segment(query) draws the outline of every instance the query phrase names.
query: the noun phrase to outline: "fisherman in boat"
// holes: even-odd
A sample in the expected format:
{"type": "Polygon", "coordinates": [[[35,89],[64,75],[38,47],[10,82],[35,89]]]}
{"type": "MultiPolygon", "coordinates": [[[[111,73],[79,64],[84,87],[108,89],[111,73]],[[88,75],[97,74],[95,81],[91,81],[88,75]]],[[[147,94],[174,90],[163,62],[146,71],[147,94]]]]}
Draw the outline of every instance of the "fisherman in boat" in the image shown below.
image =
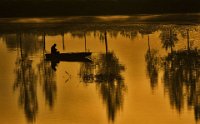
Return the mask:
{"type": "Polygon", "coordinates": [[[59,51],[57,51],[56,46],[56,44],[54,44],[51,48],[51,54],[59,54],[59,51]]]}

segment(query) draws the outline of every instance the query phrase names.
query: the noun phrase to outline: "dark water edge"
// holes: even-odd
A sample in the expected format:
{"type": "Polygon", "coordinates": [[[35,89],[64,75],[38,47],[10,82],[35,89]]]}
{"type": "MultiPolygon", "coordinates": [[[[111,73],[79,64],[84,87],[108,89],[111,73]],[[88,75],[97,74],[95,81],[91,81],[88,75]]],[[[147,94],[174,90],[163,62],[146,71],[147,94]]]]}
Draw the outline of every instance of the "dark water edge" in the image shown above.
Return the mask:
{"type": "Polygon", "coordinates": [[[200,23],[200,14],[196,13],[192,13],[188,14],[146,14],[126,15],[122,15],[102,16],[76,16],[54,17],[39,17],[35,18],[25,17],[1,18],[0,21],[0,32],[6,33],[27,32],[44,32],[48,31],[53,32],[61,32],[71,30],[85,30],[85,31],[93,29],[104,30],[109,28],[113,29],[113,28],[117,29],[117,30],[122,28],[123,27],[125,28],[130,26],[139,25],[144,25],[149,24],[158,26],[167,25],[199,25],[200,23]]]}
{"type": "Polygon", "coordinates": [[[142,14],[156,14],[177,13],[199,13],[200,11],[200,1],[196,0],[176,0],[172,1],[154,0],[144,1],[146,0],[138,1],[84,1],[61,1],[63,0],[55,1],[23,1],[19,0],[21,1],[1,1],[0,4],[1,4],[0,11],[0,16],[1,18],[6,17],[42,17],[63,16],[84,16],[105,15],[121,15],[142,14]]]}

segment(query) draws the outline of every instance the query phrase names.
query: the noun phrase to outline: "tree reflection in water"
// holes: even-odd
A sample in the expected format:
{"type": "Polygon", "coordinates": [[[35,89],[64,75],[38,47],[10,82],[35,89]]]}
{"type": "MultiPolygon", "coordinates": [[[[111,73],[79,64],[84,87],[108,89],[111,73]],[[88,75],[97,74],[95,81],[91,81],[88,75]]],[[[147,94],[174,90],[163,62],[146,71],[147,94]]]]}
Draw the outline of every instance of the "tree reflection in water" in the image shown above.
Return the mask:
{"type": "MultiPolygon", "coordinates": [[[[166,50],[171,47],[171,52],[166,56],[162,57],[158,57],[154,54],[155,52],[151,53],[150,49],[150,45],[147,52],[147,53],[145,57],[146,58],[147,68],[150,79],[150,81],[152,77],[151,74],[157,75],[156,70],[160,68],[164,71],[163,78],[164,86],[165,90],[169,95],[170,103],[172,107],[177,109],[179,113],[181,113],[184,107],[184,103],[186,99],[187,106],[190,108],[194,108],[195,118],[198,121],[200,118],[200,64],[200,50],[196,48],[192,48],[190,44],[189,33],[189,29],[187,29],[184,34],[186,34],[185,38],[187,38],[187,49],[178,50],[174,50],[172,49],[175,45],[176,40],[177,42],[176,34],[175,36],[174,34],[172,38],[172,31],[171,33],[167,33],[161,32],[160,36],[163,46],[166,50]],[[161,61],[163,62],[157,63],[157,59],[163,60],[161,61]],[[168,38],[164,36],[168,36],[169,34],[169,38],[168,38]]],[[[183,35],[183,30],[181,32],[183,35]]]]}
{"type": "Polygon", "coordinates": [[[55,77],[55,72],[51,67],[51,63],[49,62],[45,62],[47,61],[42,60],[40,64],[38,66],[40,78],[41,83],[42,81],[43,86],[43,90],[45,97],[45,99],[50,108],[54,108],[53,107],[55,103],[56,94],[57,88],[55,77]]]}
{"type": "Polygon", "coordinates": [[[117,111],[121,109],[123,105],[124,94],[126,90],[126,85],[125,87],[123,76],[122,78],[121,72],[125,70],[125,67],[119,63],[119,61],[115,54],[111,52],[109,52],[105,54],[100,54],[93,59],[93,63],[83,63],[81,67],[80,73],[81,79],[82,79],[84,83],[94,82],[96,83],[104,103],[106,104],[107,108],[108,115],[108,119],[114,121],[117,111]]]}
{"type": "Polygon", "coordinates": [[[124,81],[121,75],[121,71],[124,71],[125,69],[123,65],[119,64],[119,61],[113,53],[108,53],[106,54],[101,54],[99,57],[99,59],[96,64],[97,66],[97,72],[95,76],[96,80],[94,81],[96,82],[102,96],[103,100],[107,107],[108,115],[109,120],[110,120],[114,121],[116,114],[117,110],[119,110],[122,108],[123,104],[123,99],[124,95],[125,87],[124,81]]]}
{"type": "Polygon", "coordinates": [[[31,60],[28,60],[28,58],[19,60],[16,63],[17,67],[15,71],[17,76],[16,78],[17,78],[14,84],[14,90],[19,89],[20,93],[19,100],[20,105],[23,106],[25,112],[26,118],[27,116],[28,121],[32,121],[35,120],[38,109],[38,104],[36,90],[37,92],[36,85],[36,75],[33,69],[31,64],[31,60]]]}
{"type": "Polygon", "coordinates": [[[108,119],[114,122],[116,115],[117,111],[121,109],[123,107],[123,103],[124,95],[126,88],[123,77],[122,78],[121,72],[125,70],[125,67],[121,64],[119,63],[119,59],[117,58],[113,52],[109,52],[108,48],[107,31],[103,31],[105,32],[100,32],[100,37],[99,35],[100,40],[105,42],[105,53],[99,54],[96,56],[92,58],[93,63],[84,63],[81,65],[80,72],[80,77],[84,83],[90,83],[94,82],[96,83],[99,90],[99,92],[103,100],[104,104],[106,104],[107,110],[108,119]]]}
{"type": "Polygon", "coordinates": [[[198,101],[200,90],[199,84],[200,82],[199,77],[200,79],[200,63],[199,58],[200,53],[199,50],[191,50],[190,51],[186,50],[177,51],[170,54],[164,59],[165,63],[164,64],[164,80],[165,88],[168,89],[171,105],[176,107],[180,112],[183,107],[184,101],[184,95],[186,95],[187,99],[187,105],[190,107],[195,107],[195,114],[197,121],[199,118],[200,109],[196,110],[200,104],[198,101]]]}
{"type": "MultiPolygon", "coordinates": [[[[45,98],[46,101],[50,108],[52,108],[54,104],[56,94],[56,90],[55,73],[51,68],[51,64],[47,62],[42,59],[38,65],[38,67],[39,73],[36,73],[36,68],[33,67],[33,63],[31,59],[30,60],[30,56],[45,47],[42,44],[42,42],[38,42],[38,36],[29,34],[21,34],[21,33],[16,35],[16,45],[18,53],[17,56],[15,72],[16,74],[16,78],[14,84],[14,90],[19,90],[19,105],[23,107],[26,117],[29,122],[33,122],[35,121],[38,110],[37,88],[37,84],[38,78],[39,77],[41,82],[43,83],[43,87],[45,98]]],[[[12,35],[12,39],[14,39],[13,37],[12,35]]],[[[9,39],[9,35],[8,38],[6,39],[9,39]]]]}
{"type": "Polygon", "coordinates": [[[37,86],[36,88],[37,82],[37,77],[34,70],[32,66],[32,62],[28,56],[28,48],[26,49],[22,49],[22,44],[23,46],[21,39],[22,38],[21,34],[18,36],[19,40],[19,44],[18,55],[16,63],[16,67],[15,71],[16,75],[16,79],[14,83],[14,90],[19,90],[20,94],[19,99],[20,106],[22,106],[25,112],[26,117],[30,123],[36,119],[36,115],[38,110],[37,91],[37,86]]]}
{"type": "Polygon", "coordinates": [[[151,49],[149,39],[149,34],[148,37],[148,49],[145,55],[145,60],[147,65],[146,66],[147,74],[150,79],[151,88],[153,89],[157,86],[158,82],[158,78],[159,64],[159,58],[157,54],[158,54],[158,51],[154,50],[156,49],[151,49]]]}

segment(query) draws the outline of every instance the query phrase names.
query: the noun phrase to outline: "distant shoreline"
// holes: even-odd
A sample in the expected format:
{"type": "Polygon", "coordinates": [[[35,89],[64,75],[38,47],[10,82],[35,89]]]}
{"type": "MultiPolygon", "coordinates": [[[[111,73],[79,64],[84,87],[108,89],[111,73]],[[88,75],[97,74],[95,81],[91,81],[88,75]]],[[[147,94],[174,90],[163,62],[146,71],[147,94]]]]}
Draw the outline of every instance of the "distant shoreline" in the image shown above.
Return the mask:
{"type": "Polygon", "coordinates": [[[57,2],[53,1],[44,2],[46,1],[41,2],[37,1],[33,2],[27,1],[16,1],[10,2],[6,1],[0,2],[1,5],[0,10],[0,18],[26,17],[48,17],[69,16],[81,16],[114,15],[124,15],[145,14],[156,14],[183,13],[181,14],[188,13],[200,13],[200,1],[196,0],[196,1],[193,0],[192,2],[188,0],[188,1],[179,2],[177,1],[171,2],[160,0],[161,1],[151,2],[138,2],[129,1],[123,2],[117,1],[96,1],[84,2],[78,1],[72,2],[61,1],[57,2]]]}
{"type": "Polygon", "coordinates": [[[66,16],[46,17],[18,17],[0,18],[0,24],[46,24],[149,24],[147,23],[156,24],[161,24],[159,23],[166,24],[200,24],[200,13],[192,13],[188,14],[180,13],[178,14],[145,14],[125,15],[117,15],[93,16],[66,16]]]}

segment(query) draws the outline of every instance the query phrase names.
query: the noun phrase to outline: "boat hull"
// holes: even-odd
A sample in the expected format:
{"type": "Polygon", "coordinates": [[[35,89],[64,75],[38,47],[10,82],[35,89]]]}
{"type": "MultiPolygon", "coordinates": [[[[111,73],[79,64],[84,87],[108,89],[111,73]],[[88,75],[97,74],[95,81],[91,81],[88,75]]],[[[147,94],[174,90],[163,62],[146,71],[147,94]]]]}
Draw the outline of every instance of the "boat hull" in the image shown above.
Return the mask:
{"type": "Polygon", "coordinates": [[[92,61],[87,57],[89,56],[93,53],[90,52],[81,52],[77,53],[66,53],[52,54],[45,54],[47,62],[48,61],[64,61],[79,62],[88,62],[92,61]]]}

